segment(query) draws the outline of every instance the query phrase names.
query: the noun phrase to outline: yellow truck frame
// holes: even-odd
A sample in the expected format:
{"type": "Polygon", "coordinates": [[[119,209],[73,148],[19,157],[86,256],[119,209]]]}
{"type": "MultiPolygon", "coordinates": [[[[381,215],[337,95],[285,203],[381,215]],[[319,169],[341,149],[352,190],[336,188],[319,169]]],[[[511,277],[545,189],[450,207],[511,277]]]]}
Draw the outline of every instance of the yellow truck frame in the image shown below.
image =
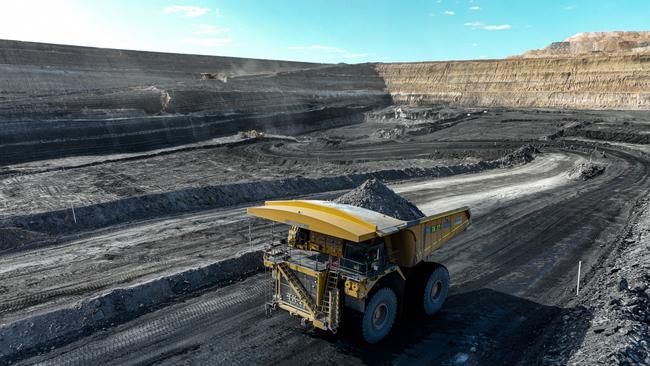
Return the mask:
{"type": "Polygon", "coordinates": [[[247,214],[292,226],[287,239],[268,248],[264,255],[264,265],[272,270],[274,289],[272,300],[267,304],[268,309],[281,309],[301,318],[303,324],[310,324],[319,329],[336,332],[341,325],[344,313],[346,321],[354,322],[366,342],[375,343],[386,337],[407,302],[411,302],[427,314],[432,315],[439,311],[447,297],[449,285],[449,273],[443,265],[433,262],[432,253],[470,224],[471,212],[465,207],[407,222],[359,207],[326,201],[308,200],[268,201],[262,206],[249,208],[247,214]]]}

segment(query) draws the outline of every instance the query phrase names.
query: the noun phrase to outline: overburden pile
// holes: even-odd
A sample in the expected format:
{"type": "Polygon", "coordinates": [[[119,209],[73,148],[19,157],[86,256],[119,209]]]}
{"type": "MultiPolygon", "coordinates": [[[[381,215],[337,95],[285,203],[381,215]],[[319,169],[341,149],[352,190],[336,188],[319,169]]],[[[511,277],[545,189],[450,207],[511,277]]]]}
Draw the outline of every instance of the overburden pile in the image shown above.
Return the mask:
{"type": "Polygon", "coordinates": [[[499,159],[497,161],[501,162],[504,165],[509,166],[525,164],[535,159],[540,152],[535,146],[529,144],[523,146],[499,159]]]}
{"type": "Polygon", "coordinates": [[[581,162],[583,163],[576,164],[576,166],[567,173],[570,179],[577,180],[581,180],[585,181],[596,177],[604,173],[606,167],[602,164],[591,162],[581,162]]]}
{"type": "Polygon", "coordinates": [[[397,194],[377,179],[369,179],[356,188],[334,200],[335,202],[360,207],[374,211],[402,220],[408,221],[418,219],[426,216],[418,208],[407,200],[397,194]]]}

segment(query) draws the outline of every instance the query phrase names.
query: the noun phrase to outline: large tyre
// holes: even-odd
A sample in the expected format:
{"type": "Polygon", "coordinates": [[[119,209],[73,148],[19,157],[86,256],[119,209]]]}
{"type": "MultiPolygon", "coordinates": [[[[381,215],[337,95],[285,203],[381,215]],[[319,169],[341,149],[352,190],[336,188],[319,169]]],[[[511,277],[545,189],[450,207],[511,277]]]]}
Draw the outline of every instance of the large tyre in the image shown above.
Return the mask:
{"type": "Polygon", "coordinates": [[[367,343],[372,344],[376,343],[385,338],[392,328],[397,315],[398,301],[395,293],[391,288],[385,287],[376,291],[366,306],[361,322],[361,329],[363,338],[367,343]]]}
{"type": "Polygon", "coordinates": [[[430,274],[424,287],[423,300],[423,309],[425,314],[431,316],[437,313],[443,305],[448,295],[449,285],[449,274],[447,269],[443,265],[438,265],[430,274]]]}

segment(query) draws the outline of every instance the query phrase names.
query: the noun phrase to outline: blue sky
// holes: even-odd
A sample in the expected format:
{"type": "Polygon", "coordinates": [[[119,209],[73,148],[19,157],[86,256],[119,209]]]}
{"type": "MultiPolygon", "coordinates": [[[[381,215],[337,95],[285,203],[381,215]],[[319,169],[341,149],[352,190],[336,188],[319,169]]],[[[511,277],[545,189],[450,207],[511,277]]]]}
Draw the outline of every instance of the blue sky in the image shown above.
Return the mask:
{"type": "Polygon", "coordinates": [[[157,1],[98,0],[90,1],[68,0],[0,0],[0,38],[79,45],[172,52],[323,62],[414,61],[491,58],[501,58],[544,46],[582,31],[650,30],[650,0],[414,0],[410,1],[366,0],[182,0],[157,1]]]}

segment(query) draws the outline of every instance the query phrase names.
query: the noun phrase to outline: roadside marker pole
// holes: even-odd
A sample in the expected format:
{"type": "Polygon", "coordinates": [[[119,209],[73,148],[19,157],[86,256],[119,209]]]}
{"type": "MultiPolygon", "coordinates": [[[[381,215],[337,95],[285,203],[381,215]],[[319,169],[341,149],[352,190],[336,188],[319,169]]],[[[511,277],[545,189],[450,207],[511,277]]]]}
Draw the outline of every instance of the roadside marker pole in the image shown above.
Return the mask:
{"type": "Polygon", "coordinates": [[[580,287],[580,283],[581,265],[581,261],[579,261],[578,270],[577,286],[576,291],[576,295],[580,294],[579,293],[580,287]]]}
{"type": "Polygon", "coordinates": [[[73,217],[74,222],[76,225],[77,221],[76,216],[74,208],[74,206],[71,202],[71,206],[73,217]]]}
{"type": "Polygon", "coordinates": [[[249,243],[249,247],[252,252],[252,234],[251,223],[251,219],[249,219],[248,222],[248,229],[249,243]]]}

